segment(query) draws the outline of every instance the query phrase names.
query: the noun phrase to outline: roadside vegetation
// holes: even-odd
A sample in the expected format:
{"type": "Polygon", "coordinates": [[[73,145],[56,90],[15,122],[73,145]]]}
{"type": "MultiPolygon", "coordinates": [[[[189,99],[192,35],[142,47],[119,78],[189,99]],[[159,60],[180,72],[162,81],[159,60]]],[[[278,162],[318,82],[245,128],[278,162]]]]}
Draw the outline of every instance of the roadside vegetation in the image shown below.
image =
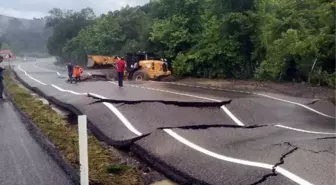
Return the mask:
{"type": "MultiPolygon", "coordinates": [[[[42,101],[33,96],[30,92],[18,85],[12,78],[8,71],[7,71],[4,78],[5,86],[13,99],[13,102],[33,121],[50,140],[70,163],[77,169],[79,169],[79,151],[77,130],[59,115],[49,106],[42,103],[42,101]]],[[[106,185],[139,185],[143,184],[141,180],[140,173],[136,167],[122,164],[119,158],[113,156],[111,149],[103,147],[94,136],[88,136],[88,143],[89,167],[89,179],[93,184],[106,185]]]]}
{"type": "Polygon", "coordinates": [[[53,29],[53,34],[48,41],[48,49],[50,54],[58,57],[59,61],[70,60],[82,64],[86,63],[86,54],[115,55],[123,55],[127,52],[142,50],[154,52],[173,61],[173,74],[181,76],[212,78],[249,79],[300,82],[335,87],[335,1],[331,0],[224,0],[181,0],[177,1],[165,0],[153,0],[143,6],[131,7],[127,6],[121,9],[97,17],[89,7],[78,12],[53,9],[47,20],[47,27],[53,29]]]}

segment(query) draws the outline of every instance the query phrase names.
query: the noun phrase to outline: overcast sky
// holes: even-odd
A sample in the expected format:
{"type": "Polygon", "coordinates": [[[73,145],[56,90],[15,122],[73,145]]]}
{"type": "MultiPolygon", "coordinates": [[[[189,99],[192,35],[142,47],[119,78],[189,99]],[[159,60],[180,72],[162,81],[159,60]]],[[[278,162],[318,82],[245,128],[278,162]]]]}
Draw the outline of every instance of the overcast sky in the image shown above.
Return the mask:
{"type": "Polygon", "coordinates": [[[70,10],[79,10],[83,8],[90,7],[94,10],[97,15],[108,12],[108,11],[113,10],[119,9],[124,6],[128,5],[133,6],[138,5],[142,5],[150,1],[148,0],[1,0],[0,7],[0,14],[14,17],[23,18],[29,19],[42,17],[47,15],[48,11],[54,8],[58,8],[70,10]]]}

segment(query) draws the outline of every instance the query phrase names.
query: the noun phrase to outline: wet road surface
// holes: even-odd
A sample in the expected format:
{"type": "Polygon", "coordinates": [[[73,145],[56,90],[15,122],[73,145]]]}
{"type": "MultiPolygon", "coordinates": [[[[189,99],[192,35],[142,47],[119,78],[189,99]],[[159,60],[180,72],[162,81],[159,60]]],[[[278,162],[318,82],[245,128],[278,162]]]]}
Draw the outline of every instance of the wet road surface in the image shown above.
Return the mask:
{"type": "Polygon", "coordinates": [[[19,116],[15,111],[14,108],[8,100],[0,100],[0,133],[1,137],[0,144],[0,184],[7,185],[43,185],[47,184],[54,185],[69,185],[73,183],[67,178],[69,177],[64,172],[42,148],[35,141],[28,132],[19,116]]]}
{"type": "Polygon", "coordinates": [[[119,88],[115,82],[84,82],[76,85],[65,83],[65,71],[49,63],[36,62],[17,65],[15,69],[20,78],[31,86],[39,88],[44,93],[66,103],[74,106],[86,114],[93,124],[101,130],[103,134],[113,140],[118,141],[128,140],[145,134],[149,135],[137,141],[133,144],[135,148],[144,152],[154,160],[164,164],[186,178],[192,177],[191,181],[209,184],[335,184],[335,121],[333,111],[322,106],[307,106],[312,100],[280,96],[282,95],[257,94],[182,86],[170,83],[146,82],[125,82],[125,88],[119,88]],[[194,106],[184,107],[157,102],[147,103],[140,100],[162,100],[182,102],[216,102],[232,100],[229,105],[215,107],[200,107],[194,106]],[[84,93],[92,93],[107,99],[122,100],[139,100],[140,102],[132,104],[123,103],[115,104],[106,102],[93,104],[94,99],[89,97],[84,93]]]}

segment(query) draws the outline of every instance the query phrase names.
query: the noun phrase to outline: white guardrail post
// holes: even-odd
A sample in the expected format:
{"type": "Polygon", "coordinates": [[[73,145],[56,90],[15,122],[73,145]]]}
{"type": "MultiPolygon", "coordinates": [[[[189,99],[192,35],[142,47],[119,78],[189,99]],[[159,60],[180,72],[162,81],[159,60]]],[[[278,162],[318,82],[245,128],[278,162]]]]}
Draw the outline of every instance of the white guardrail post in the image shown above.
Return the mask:
{"type": "Polygon", "coordinates": [[[88,150],[87,131],[87,116],[85,115],[81,115],[79,116],[78,117],[78,129],[79,141],[79,145],[80,165],[80,179],[81,185],[89,185],[89,176],[88,171],[89,173],[88,164],[88,150]]]}

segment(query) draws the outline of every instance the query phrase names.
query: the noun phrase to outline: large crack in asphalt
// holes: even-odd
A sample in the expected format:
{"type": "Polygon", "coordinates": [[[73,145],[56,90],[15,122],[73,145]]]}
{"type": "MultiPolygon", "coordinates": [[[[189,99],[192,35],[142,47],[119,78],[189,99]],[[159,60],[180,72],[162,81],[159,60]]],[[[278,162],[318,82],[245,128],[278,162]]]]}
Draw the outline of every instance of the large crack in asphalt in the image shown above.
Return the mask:
{"type": "MultiPolygon", "coordinates": [[[[327,150],[318,150],[318,151],[306,148],[301,146],[295,145],[289,142],[286,142],[286,144],[292,147],[294,147],[301,150],[314,153],[316,154],[321,153],[327,153],[335,155],[335,153],[331,151],[327,150]]],[[[330,139],[335,139],[335,137],[333,138],[327,138],[330,139]]],[[[316,138],[318,140],[322,138],[316,138]]]]}
{"type": "Polygon", "coordinates": [[[198,130],[212,128],[229,128],[246,129],[253,129],[263,127],[272,126],[270,125],[258,125],[242,126],[234,125],[216,124],[212,124],[206,125],[200,124],[202,125],[193,125],[181,126],[163,127],[159,127],[156,129],[185,129],[198,130]]]}
{"type": "Polygon", "coordinates": [[[334,136],[329,136],[331,137],[327,137],[317,138],[317,140],[321,140],[330,139],[336,139],[336,137],[334,136]]]}
{"type": "MultiPolygon", "coordinates": [[[[219,102],[187,102],[173,101],[151,100],[145,100],[131,101],[119,100],[103,99],[92,96],[91,97],[89,93],[88,96],[98,100],[90,104],[97,103],[107,102],[117,104],[116,106],[122,106],[128,104],[151,103],[161,103],[169,105],[173,105],[185,107],[217,107],[219,108],[224,105],[230,104],[232,100],[219,102]]],[[[255,182],[250,183],[254,185],[260,184],[264,182],[268,179],[280,175],[276,171],[277,167],[285,163],[285,158],[292,154],[299,149],[302,149],[306,151],[315,153],[328,152],[330,153],[330,151],[320,150],[322,151],[316,151],[296,146],[288,142],[284,143],[292,148],[292,149],[285,153],[280,157],[279,162],[273,165],[271,172],[265,175],[260,179],[255,182]]],[[[215,125],[196,125],[190,126],[168,127],[162,127],[157,129],[172,129],[176,128],[183,129],[207,129],[213,127],[235,128],[240,129],[252,129],[269,126],[274,126],[272,125],[258,125],[246,126],[226,125],[219,124],[215,125]]],[[[35,89],[39,89],[35,87],[31,87],[25,83],[21,80],[16,73],[14,73],[17,79],[20,79],[19,81],[34,92],[37,92],[43,97],[47,96],[40,91],[33,90],[35,89]]],[[[150,135],[150,134],[145,134],[134,139],[132,143],[150,135]]],[[[319,139],[336,139],[336,137],[324,137],[322,138],[316,138],[319,139]]],[[[310,103],[312,104],[316,103],[318,100],[310,103]]],[[[132,146],[129,143],[127,147],[132,146]]],[[[73,110],[68,110],[71,111],[73,110]]],[[[282,144],[277,144],[280,145],[282,144]]]]}
{"type": "Polygon", "coordinates": [[[106,99],[100,98],[89,93],[88,94],[87,96],[97,100],[97,101],[92,102],[91,104],[102,103],[107,102],[105,103],[122,104],[127,104],[131,105],[143,103],[162,103],[168,105],[173,105],[181,107],[217,107],[219,108],[224,105],[230,104],[232,100],[216,102],[200,102],[182,101],[178,101],[158,100],[124,100],[106,99]]]}
{"type": "Polygon", "coordinates": [[[287,157],[299,149],[299,147],[294,146],[289,142],[283,142],[285,143],[278,144],[274,144],[274,146],[283,146],[281,145],[285,144],[292,148],[287,152],[283,154],[282,155],[279,160],[279,162],[273,165],[271,173],[269,173],[265,175],[259,180],[255,182],[251,183],[251,185],[254,185],[261,184],[266,181],[267,181],[268,178],[274,177],[279,175],[280,174],[276,173],[276,168],[279,166],[284,164],[285,162],[285,158],[287,157]]]}
{"type": "Polygon", "coordinates": [[[310,102],[306,103],[306,105],[312,105],[322,100],[318,99],[315,99],[317,100],[314,100],[310,102]]]}

